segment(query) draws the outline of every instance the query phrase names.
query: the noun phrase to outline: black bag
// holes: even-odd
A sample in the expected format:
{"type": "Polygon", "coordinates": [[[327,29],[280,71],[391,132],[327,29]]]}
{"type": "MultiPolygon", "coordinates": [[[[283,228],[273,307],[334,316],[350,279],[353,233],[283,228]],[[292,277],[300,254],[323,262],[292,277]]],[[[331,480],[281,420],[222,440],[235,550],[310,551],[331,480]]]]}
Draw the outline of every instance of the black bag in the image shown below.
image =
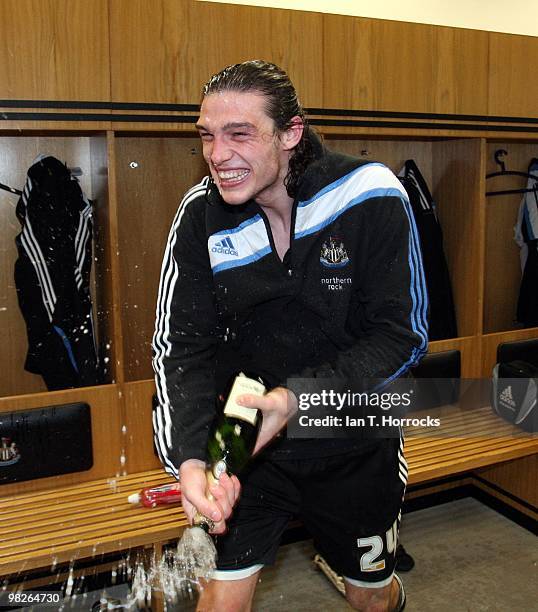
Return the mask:
{"type": "Polygon", "coordinates": [[[538,367],[522,360],[516,360],[509,362],[496,364],[493,370],[492,406],[496,413],[507,421],[530,433],[538,432],[538,411],[537,407],[538,391],[538,367]]]}
{"type": "Polygon", "coordinates": [[[0,413],[0,485],[89,470],[93,465],[91,421],[91,410],[88,404],[82,402],[4,413],[0,413]]]}

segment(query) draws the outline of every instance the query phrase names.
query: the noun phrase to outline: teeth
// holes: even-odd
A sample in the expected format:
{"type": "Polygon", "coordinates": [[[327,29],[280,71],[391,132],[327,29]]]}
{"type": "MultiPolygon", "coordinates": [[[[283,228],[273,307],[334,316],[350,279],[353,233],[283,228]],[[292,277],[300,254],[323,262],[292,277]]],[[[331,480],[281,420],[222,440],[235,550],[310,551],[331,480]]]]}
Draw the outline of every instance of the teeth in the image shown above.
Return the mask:
{"type": "Polygon", "coordinates": [[[224,180],[235,179],[241,179],[245,177],[249,172],[248,170],[245,170],[241,171],[232,171],[220,172],[218,173],[219,177],[220,178],[224,180]]]}

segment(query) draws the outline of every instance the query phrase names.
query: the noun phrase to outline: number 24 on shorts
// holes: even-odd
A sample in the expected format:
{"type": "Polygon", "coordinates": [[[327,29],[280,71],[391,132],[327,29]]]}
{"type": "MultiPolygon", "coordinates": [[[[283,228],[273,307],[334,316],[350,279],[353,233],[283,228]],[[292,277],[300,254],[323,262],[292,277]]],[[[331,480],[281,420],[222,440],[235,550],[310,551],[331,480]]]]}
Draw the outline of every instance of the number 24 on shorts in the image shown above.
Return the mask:
{"type": "MultiPolygon", "coordinates": [[[[385,569],[385,559],[380,559],[383,553],[384,545],[383,538],[378,535],[357,539],[357,544],[359,548],[369,547],[369,550],[362,554],[360,561],[360,566],[362,571],[367,572],[380,571],[385,569]]],[[[387,531],[385,535],[386,547],[387,554],[394,554],[396,547],[398,526],[396,519],[393,524],[387,531]]]]}

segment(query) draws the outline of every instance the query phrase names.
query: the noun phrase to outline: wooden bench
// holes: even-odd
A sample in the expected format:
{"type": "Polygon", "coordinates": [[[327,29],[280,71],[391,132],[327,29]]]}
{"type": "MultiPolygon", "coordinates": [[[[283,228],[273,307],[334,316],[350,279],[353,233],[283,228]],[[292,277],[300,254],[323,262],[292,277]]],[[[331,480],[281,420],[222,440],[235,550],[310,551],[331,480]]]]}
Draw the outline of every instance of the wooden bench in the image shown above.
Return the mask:
{"type": "Polygon", "coordinates": [[[64,563],[124,550],[141,547],[152,547],[156,544],[177,539],[188,522],[180,505],[161,506],[151,509],[128,503],[127,498],[129,494],[137,492],[142,488],[171,482],[171,478],[160,469],[137,474],[93,481],[54,490],[12,496],[1,499],[0,516],[0,574],[4,575],[29,571],[38,568],[52,567],[64,563]]]}
{"type": "MultiPolygon", "coordinates": [[[[0,575],[9,576],[17,582],[25,575],[39,568],[53,568],[63,563],[93,558],[97,562],[106,553],[143,549],[154,550],[159,554],[165,543],[177,541],[187,522],[181,506],[163,506],[152,509],[132,505],[127,502],[127,496],[143,487],[171,482],[161,469],[131,475],[94,481],[50,491],[16,495],[0,498],[0,575]]],[[[409,484],[413,485],[538,453],[538,439],[506,423],[497,417],[486,407],[463,414],[450,408],[441,411],[445,432],[449,430],[452,435],[433,437],[431,428],[411,427],[407,429],[406,455],[409,466],[409,484]]]]}
{"type": "Polygon", "coordinates": [[[470,471],[538,453],[538,437],[509,424],[493,413],[490,407],[485,407],[464,411],[449,407],[436,409],[434,414],[442,420],[442,433],[435,437],[432,427],[406,427],[405,457],[409,465],[409,486],[470,471]]]}

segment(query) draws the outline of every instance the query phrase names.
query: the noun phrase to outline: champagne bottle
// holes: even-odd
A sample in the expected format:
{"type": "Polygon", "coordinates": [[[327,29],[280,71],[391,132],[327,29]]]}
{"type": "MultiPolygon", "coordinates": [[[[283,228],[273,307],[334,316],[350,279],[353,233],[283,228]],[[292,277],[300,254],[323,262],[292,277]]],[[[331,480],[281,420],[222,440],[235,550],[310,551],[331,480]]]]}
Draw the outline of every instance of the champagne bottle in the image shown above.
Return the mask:
{"type": "MultiPolygon", "coordinates": [[[[238,475],[251,458],[263,417],[259,410],[238,405],[235,398],[243,394],[264,395],[267,389],[265,383],[259,375],[241,372],[232,379],[227,392],[217,397],[218,416],[210,433],[207,446],[208,466],[207,472],[208,484],[218,481],[223,472],[238,475]]],[[[194,524],[200,526],[207,531],[212,528],[211,521],[199,514],[194,518],[194,524]]]]}
{"type": "Polygon", "coordinates": [[[261,424],[262,416],[259,410],[238,405],[236,401],[238,396],[244,394],[263,395],[266,391],[266,387],[262,378],[254,374],[240,372],[233,379],[226,393],[219,395],[217,399],[218,417],[209,437],[207,449],[208,461],[213,471],[220,462],[225,462],[217,470],[216,479],[224,469],[231,474],[238,474],[248,462],[252,454],[261,424]]]}

